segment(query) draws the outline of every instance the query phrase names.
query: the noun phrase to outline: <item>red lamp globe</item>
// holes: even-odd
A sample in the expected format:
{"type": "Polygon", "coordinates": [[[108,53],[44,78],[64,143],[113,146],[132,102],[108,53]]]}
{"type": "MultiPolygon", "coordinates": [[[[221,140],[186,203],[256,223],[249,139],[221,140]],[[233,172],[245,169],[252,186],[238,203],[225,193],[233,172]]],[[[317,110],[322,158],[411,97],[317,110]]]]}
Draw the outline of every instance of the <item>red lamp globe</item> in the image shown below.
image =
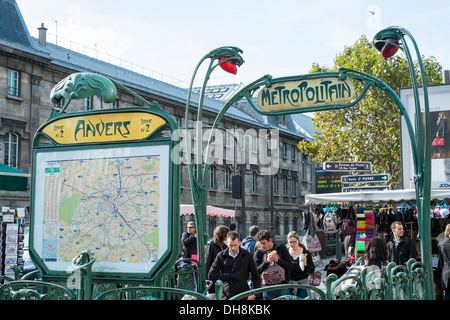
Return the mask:
{"type": "Polygon", "coordinates": [[[227,72],[236,75],[237,73],[237,60],[233,59],[228,59],[231,57],[229,56],[223,56],[218,58],[219,64],[222,69],[227,72]]]}
{"type": "MultiPolygon", "coordinates": [[[[390,43],[385,43],[381,49],[381,53],[383,57],[383,59],[386,59],[393,56],[398,51],[398,47],[390,43]]],[[[397,38],[385,38],[387,39],[382,39],[388,41],[389,41],[398,45],[399,43],[399,39],[397,38]]]]}

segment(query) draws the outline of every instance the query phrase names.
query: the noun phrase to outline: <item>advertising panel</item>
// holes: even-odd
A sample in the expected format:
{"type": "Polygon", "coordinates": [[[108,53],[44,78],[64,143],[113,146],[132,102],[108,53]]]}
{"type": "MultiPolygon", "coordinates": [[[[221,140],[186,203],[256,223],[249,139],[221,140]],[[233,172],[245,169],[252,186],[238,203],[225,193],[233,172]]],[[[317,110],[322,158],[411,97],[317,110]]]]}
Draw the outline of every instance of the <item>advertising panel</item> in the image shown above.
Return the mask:
{"type": "MultiPolygon", "coordinates": [[[[450,118],[450,84],[428,86],[429,106],[430,112],[431,150],[431,172],[432,170],[431,185],[431,189],[441,189],[450,188],[450,139],[448,130],[448,122],[450,118]]],[[[414,188],[414,172],[411,145],[404,119],[402,116],[401,125],[401,134],[403,181],[403,189],[414,188]]],[[[399,96],[411,120],[413,127],[416,120],[413,90],[410,88],[401,88],[399,92],[399,96]]],[[[419,88],[420,102],[423,109],[423,89],[419,88]]],[[[422,108],[421,113],[421,121],[423,121],[423,110],[422,108]]]]}

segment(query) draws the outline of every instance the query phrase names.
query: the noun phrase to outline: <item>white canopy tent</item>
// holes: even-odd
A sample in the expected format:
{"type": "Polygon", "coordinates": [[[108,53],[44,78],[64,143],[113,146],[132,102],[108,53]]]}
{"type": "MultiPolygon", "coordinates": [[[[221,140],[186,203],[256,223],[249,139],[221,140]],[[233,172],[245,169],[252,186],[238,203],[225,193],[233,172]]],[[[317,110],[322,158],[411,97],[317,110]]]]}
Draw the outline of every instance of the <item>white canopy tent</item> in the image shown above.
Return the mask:
{"type": "MultiPolygon", "coordinates": [[[[313,194],[305,195],[305,203],[307,204],[331,203],[348,202],[382,202],[393,201],[397,202],[406,201],[416,201],[415,189],[403,189],[401,190],[373,191],[369,192],[345,192],[335,193],[313,194]]],[[[441,200],[450,199],[450,189],[431,189],[431,200],[441,200]]]]}

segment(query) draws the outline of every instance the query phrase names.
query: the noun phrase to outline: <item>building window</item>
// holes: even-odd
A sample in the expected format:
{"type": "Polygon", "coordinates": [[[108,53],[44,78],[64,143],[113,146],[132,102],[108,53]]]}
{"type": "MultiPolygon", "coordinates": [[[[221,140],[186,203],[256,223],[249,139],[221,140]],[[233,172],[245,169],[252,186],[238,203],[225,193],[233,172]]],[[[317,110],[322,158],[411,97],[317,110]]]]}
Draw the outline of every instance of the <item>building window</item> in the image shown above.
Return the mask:
{"type": "Polygon", "coordinates": [[[89,98],[84,98],[83,101],[83,111],[85,111],[92,110],[93,109],[92,102],[92,97],[87,97],[89,98]]]}
{"type": "Polygon", "coordinates": [[[284,223],[283,228],[284,229],[283,232],[284,234],[282,235],[286,235],[289,231],[290,230],[289,225],[289,216],[284,216],[283,225],[284,223]]]}
{"type": "Polygon", "coordinates": [[[283,195],[287,195],[287,178],[285,175],[282,180],[282,189],[283,195]]]}
{"type": "Polygon", "coordinates": [[[114,109],[119,107],[118,100],[116,100],[114,101],[110,103],[109,102],[109,107],[110,109],[114,109]]]}
{"type": "Polygon", "coordinates": [[[252,215],[251,218],[251,225],[254,226],[258,225],[258,216],[256,215],[252,215]]]}
{"type": "Polygon", "coordinates": [[[17,168],[18,166],[17,162],[18,156],[18,135],[14,133],[7,133],[6,136],[5,141],[5,145],[4,164],[5,164],[11,167],[17,168]]]}
{"type": "Polygon", "coordinates": [[[273,194],[278,195],[278,176],[274,175],[276,176],[273,176],[273,194]]]}
{"type": "Polygon", "coordinates": [[[223,132],[224,140],[224,146],[230,146],[230,142],[228,130],[226,130],[223,132]]]}
{"type": "Polygon", "coordinates": [[[226,168],[225,171],[225,190],[230,190],[231,188],[230,189],[230,184],[231,170],[228,168],[226,168]]]}
{"type": "Polygon", "coordinates": [[[292,196],[296,196],[296,180],[297,179],[293,178],[291,180],[291,194],[292,196]]]}
{"type": "Polygon", "coordinates": [[[176,116],[174,117],[178,127],[180,128],[183,127],[182,119],[183,121],[182,117],[178,116],[176,116]]]}
{"type": "Polygon", "coordinates": [[[287,158],[287,145],[286,143],[282,143],[282,156],[283,158],[287,158]]]}
{"type": "Polygon", "coordinates": [[[254,172],[252,174],[252,192],[255,193],[257,192],[257,174],[258,173],[254,172]]]}
{"type": "Polygon", "coordinates": [[[294,160],[296,159],[296,155],[297,149],[298,149],[296,145],[291,145],[291,160],[295,161],[294,160]]]}
{"type": "Polygon", "coordinates": [[[308,180],[307,167],[307,160],[306,156],[303,156],[302,159],[302,180],[306,182],[308,180]]]}
{"type": "Polygon", "coordinates": [[[15,96],[19,96],[19,74],[17,71],[9,70],[8,71],[8,81],[7,86],[8,86],[7,90],[7,94],[10,95],[15,96]]]}
{"type": "Polygon", "coordinates": [[[215,167],[211,167],[213,166],[209,167],[209,183],[210,189],[215,189],[215,167]]]}
{"type": "Polygon", "coordinates": [[[292,229],[295,230],[299,230],[298,227],[298,221],[297,217],[294,216],[292,219],[292,229]]]}

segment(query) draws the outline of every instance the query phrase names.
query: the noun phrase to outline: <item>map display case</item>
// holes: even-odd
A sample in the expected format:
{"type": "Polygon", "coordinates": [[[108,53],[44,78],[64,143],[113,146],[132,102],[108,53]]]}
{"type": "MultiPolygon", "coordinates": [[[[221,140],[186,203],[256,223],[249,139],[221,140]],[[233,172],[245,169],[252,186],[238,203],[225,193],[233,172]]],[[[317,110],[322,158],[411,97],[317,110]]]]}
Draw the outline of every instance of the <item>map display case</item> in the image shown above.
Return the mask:
{"type": "Polygon", "coordinates": [[[92,266],[93,276],[147,277],[152,278],[173,264],[178,255],[179,183],[179,167],[171,158],[172,149],[178,141],[170,135],[160,133],[165,130],[172,132],[177,128],[175,121],[156,104],[146,103],[147,107],[96,110],[63,114],[56,113],[38,130],[33,145],[32,168],[30,236],[30,255],[44,276],[69,275],[74,272],[73,259],[86,249],[95,261],[92,266]]]}

